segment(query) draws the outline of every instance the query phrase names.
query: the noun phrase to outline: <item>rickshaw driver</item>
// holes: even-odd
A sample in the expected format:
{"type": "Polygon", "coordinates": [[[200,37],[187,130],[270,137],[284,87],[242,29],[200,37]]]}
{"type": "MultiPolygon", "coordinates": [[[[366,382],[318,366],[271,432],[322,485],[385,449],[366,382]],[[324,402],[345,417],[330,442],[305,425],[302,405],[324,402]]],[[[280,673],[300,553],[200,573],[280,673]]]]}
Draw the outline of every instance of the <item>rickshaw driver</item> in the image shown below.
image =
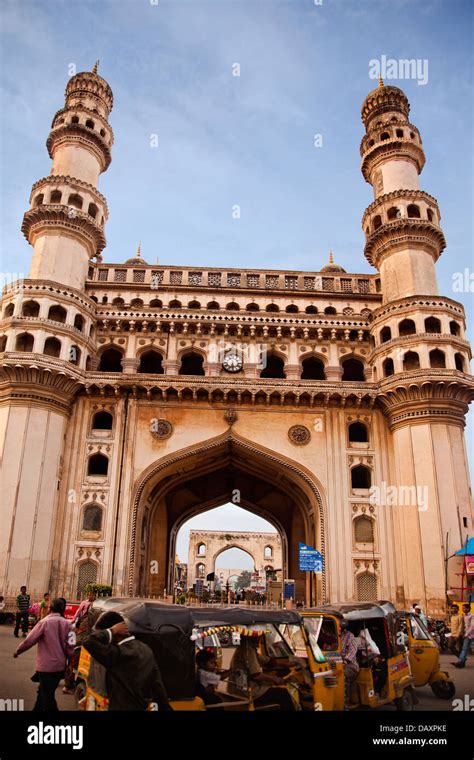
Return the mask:
{"type": "Polygon", "coordinates": [[[238,694],[242,691],[236,684],[239,672],[244,672],[251,690],[253,702],[256,707],[271,704],[277,704],[281,710],[294,711],[294,704],[283,679],[279,676],[266,672],[264,668],[272,667],[272,658],[259,654],[258,649],[258,637],[243,636],[233,656],[231,664],[231,675],[229,687],[229,692],[238,694]]]}

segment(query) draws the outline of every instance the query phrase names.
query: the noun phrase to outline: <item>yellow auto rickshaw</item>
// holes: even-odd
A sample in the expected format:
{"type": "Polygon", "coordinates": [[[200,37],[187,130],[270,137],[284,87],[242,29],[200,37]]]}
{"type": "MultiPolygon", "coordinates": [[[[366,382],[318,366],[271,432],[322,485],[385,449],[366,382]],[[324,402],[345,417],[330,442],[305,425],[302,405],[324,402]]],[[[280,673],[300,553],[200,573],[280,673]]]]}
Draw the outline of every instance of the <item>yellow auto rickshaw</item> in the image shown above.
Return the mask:
{"type": "Polygon", "coordinates": [[[412,710],[417,700],[413,687],[415,683],[410,667],[408,651],[401,634],[401,622],[393,605],[385,600],[372,603],[350,603],[329,605],[305,610],[301,612],[308,638],[320,647],[325,658],[331,665],[336,681],[334,710],[345,710],[345,677],[342,653],[342,628],[345,624],[356,640],[359,671],[352,684],[347,706],[350,710],[363,707],[375,709],[392,702],[400,710],[412,710]]]}
{"type": "MultiPolygon", "coordinates": [[[[193,608],[160,603],[154,600],[111,599],[94,601],[90,611],[90,627],[100,628],[104,613],[112,609],[125,618],[131,633],[150,646],[155,656],[172,709],[180,711],[185,710],[201,711],[217,709],[232,710],[280,709],[279,704],[270,704],[257,708],[254,703],[252,688],[248,682],[240,688],[228,688],[228,681],[223,681],[219,695],[222,701],[208,705],[199,695],[196,673],[196,653],[201,644],[222,631],[232,632],[234,648],[239,646],[241,636],[257,637],[259,652],[269,660],[269,666],[282,681],[281,688],[288,691],[295,709],[316,709],[333,709],[334,681],[330,667],[321,654],[319,663],[310,661],[312,672],[308,671],[308,659],[299,662],[279,628],[283,625],[290,626],[305,638],[301,617],[295,612],[287,610],[265,610],[249,607],[199,607],[193,608]]],[[[91,657],[82,646],[77,675],[78,681],[77,692],[81,709],[100,711],[108,709],[105,669],[91,657]]],[[[232,657],[232,645],[225,650],[227,661],[232,657]]]]}
{"type": "Polygon", "coordinates": [[[412,612],[404,611],[397,613],[402,633],[409,651],[409,659],[413,678],[416,687],[421,687],[429,684],[435,696],[441,699],[453,699],[455,692],[455,684],[449,673],[440,670],[440,659],[438,646],[419,617],[412,612]]]}

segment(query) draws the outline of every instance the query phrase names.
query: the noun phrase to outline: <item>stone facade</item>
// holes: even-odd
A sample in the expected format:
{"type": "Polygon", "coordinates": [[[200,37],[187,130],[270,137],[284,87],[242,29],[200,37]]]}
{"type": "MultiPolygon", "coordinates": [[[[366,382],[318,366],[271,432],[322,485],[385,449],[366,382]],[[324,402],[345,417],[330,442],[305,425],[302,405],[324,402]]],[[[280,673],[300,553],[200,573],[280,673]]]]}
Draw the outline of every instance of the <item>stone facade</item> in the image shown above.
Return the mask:
{"type": "Polygon", "coordinates": [[[366,131],[361,143],[362,175],[374,188],[374,200],[364,213],[365,255],[376,271],[372,274],[350,274],[332,262],[316,272],[148,265],[139,253],[121,265],[102,262],[108,204],[97,188],[98,176],[110,166],[113,135],[108,119],[114,101],[108,83],[94,71],[77,74],[67,84],[65,106],[56,113],[46,145],[53,163],[51,173],[34,184],[22,229],[34,251],[29,277],[4,288],[0,327],[0,431],[3,459],[0,552],[0,591],[8,597],[24,583],[39,596],[47,589],[73,599],[90,579],[113,584],[115,594],[160,594],[173,588],[177,530],[193,515],[230,501],[270,520],[281,536],[283,577],[295,578],[297,596],[309,596],[309,579],[298,568],[298,541],[315,546],[324,556],[324,572],[317,579],[317,599],[331,601],[383,597],[405,607],[418,600],[429,611],[438,612],[445,605],[445,537],[452,553],[472,530],[472,507],[463,426],[473,387],[463,305],[437,293],[435,264],[445,245],[436,199],[419,189],[418,178],[425,160],[419,131],[408,120],[409,104],[402,90],[382,84],[365,98],[361,114],[366,131]]]}
{"type": "MultiPolygon", "coordinates": [[[[276,533],[239,531],[241,532],[207,531],[194,530],[190,532],[188,563],[188,586],[191,587],[197,578],[205,578],[208,574],[213,573],[218,565],[218,557],[222,552],[232,548],[238,548],[249,554],[253,561],[255,571],[259,572],[267,569],[282,570],[282,560],[281,537],[276,533]]],[[[224,576],[229,577],[230,573],[224,571],[224,576]]],[[[242,572],[233,569],[232,574],[242,572]]]]}

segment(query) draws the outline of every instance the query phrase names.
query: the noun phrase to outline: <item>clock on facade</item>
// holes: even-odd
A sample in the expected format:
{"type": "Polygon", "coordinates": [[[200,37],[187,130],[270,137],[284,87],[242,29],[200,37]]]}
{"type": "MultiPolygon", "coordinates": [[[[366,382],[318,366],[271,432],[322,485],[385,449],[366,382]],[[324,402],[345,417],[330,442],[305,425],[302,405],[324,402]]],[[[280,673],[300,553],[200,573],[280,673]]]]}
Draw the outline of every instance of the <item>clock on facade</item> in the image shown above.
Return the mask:
{"type": "Polygon", "coordinates": [[[223,369],[229,372],[237,372],[241,370],[243,366],[243,361],[241,357],[236,352],[231,350],[224,357],[222,364],[223,369]]]}

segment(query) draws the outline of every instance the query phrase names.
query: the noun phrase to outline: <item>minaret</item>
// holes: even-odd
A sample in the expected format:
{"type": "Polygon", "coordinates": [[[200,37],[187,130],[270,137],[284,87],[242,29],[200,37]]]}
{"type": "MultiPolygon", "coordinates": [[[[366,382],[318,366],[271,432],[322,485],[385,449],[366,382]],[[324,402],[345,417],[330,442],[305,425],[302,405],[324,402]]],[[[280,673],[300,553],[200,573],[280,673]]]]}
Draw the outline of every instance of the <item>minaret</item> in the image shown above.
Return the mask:
{"type": "Polygon", "coordinates": [[[465,338],[465,319],[462,305],[438,294],[435,265],[445,246],[437,200],[419,188],[419,179],[425,160],[420,133],[408,118],[410,108],[406,95],[398,87],[386,86],[381,82],[364,100],[361,113],[366,132],[361,144],[363,177],[374,187],[374,200],[365,211],[362,223],[366,239],[365,256],[380,273],[382,306],[374,311],[370,328],[374,346],[368,359],[379,385],[378,405],[385,414],[393,452],[391,473],[385,473],[377,485],[382,489],[393,486],[396,494],[389,503],[379,504],[387,520],[392,520],[400,548],[396,570],[397,602],[405,607],[418,600],[429,610],[443,608],[448,581],[444,575],[446,549],[459,548],[472,525],[470,483],[463,432],[469,402],[474,396],[474,387],[469,372],[470,347],[465,338]]]}
{"type": "Polygon", "coordinates": [[[22,230],[34,251],[29,278],[56,281],[80,290],[84,287],[90,260],[101,252],[105,246],[104,227],[108,214],[106,200],[97,188],[99,176],[110,166],[113,132],[107,120],[113,105],[113,95],[108,83],[97,74],[97,63],[91,72],[78,73],[69,80],[65,93],[65,106],[55,114],[46,144],[53,163],[50,175],[39,180],[33,186],[30,198],[30,208],[24,215],[22,230]]]}
{"type": "Polygon", "coordinates": [[[420,294],[430,295],[438,292],[434,265],[446,245],[440,223],[440,213],[436,199],[419,189],[419,176],[426,161],[419,131],[408,119],[410,107],[406,95],[397,87],[384,85],[381,79],[379,85],[364,100],[361,113],[366,132],[360,147],[362,159],[361,171],[366,181],[373,186],[375,199],[366,210],[362,222],[366,239],[365,254],[370,263],[380,271],[384,301],[420,294]]]}
{"type": "MultiPolygon", "coordinates": [[[[0,513],[0,587],[5,596],[15,596],[19,587],[25,583],[33,598],[38,598],[49,588],[54,566],[52,538],[58,516],[58,495],[65,453],[64,444],[76,393],[84,386],[85,372],[91,368],[96,354],[95,331],[96,314],[95,303],[84,291],[91,259],[105,247],[104,226],[108,214],[106,201],[96,188],[99,176],[110,164],[113,135],[107,119],[112,107],[113,97],[109,85],[97,74],[97,65],[92,72],[82,72],[72,77],[67,84],[65,105],[54,117],[47,144],[52,163],[51,174],[33,184],[29,209],[24,216],[22,230],[34,249],[29,278],[15,282],[5,288],[2,311],[4,333],[1,339],[0,388],[0,450],[3,454],[0,513]]],[[[70,506],[76,502],[77,494],[70,494],[70,506]]]]}

